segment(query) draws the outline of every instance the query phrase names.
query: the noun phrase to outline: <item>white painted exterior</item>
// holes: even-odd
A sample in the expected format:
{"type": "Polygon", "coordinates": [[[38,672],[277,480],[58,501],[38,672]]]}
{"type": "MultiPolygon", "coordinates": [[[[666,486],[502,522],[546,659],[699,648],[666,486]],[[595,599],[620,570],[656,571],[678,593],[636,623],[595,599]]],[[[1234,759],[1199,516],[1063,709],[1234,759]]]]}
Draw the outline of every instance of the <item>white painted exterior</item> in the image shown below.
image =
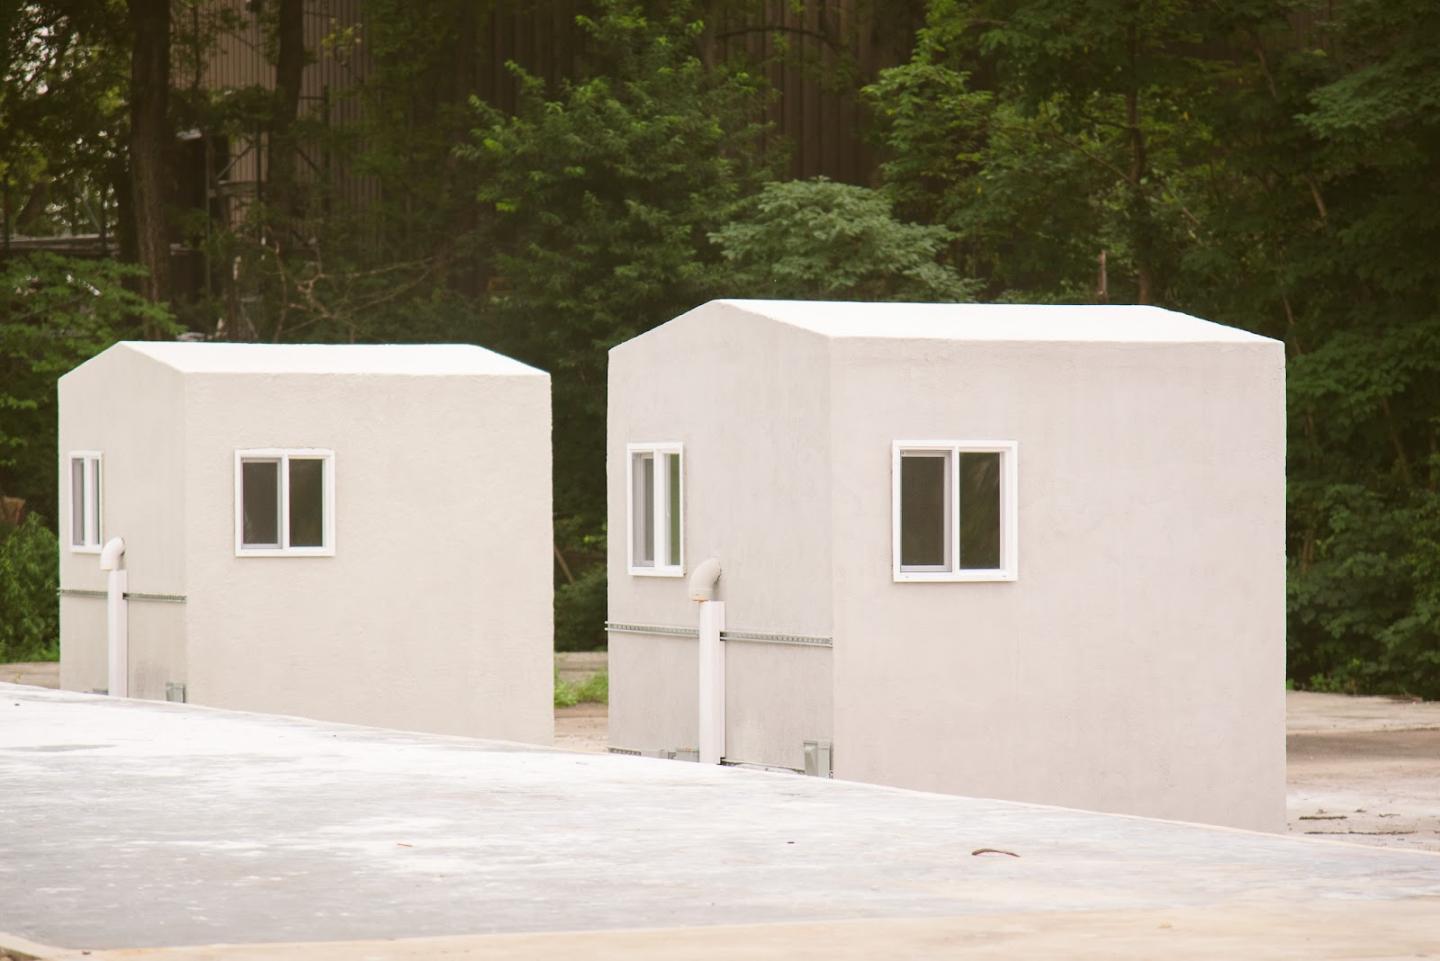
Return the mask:
{"type": "MultiPolygon", "coordinates": [[[[685,556],[720,558],[728,630],[833,638],[833,647],[726,641],[726,759],[800,769],[805,740],[833,739],[836,777],[923,789],[1271,830],[1284,828],[1284,422],[1282,345],[1264,338],[1156,308],[711,302],[611,351],[609,405],[610,530],[626,524],[625,444],[660,436],[685,445],[685,556]],[[896,581],[891,472],[896,444],[912,438],[982,438],[1016,445],[1015,580],[896,581]]],[[[610,744],[644,752],[691,749],[696,743],[695,640],[612,631],[610,744]]],[[[695,627],[696,612],[681,583],[629,575],[623,540],[611,537],[609,620],[620,625],[695,627]]]]}
{"type": "MultiPolygon", "coordinates": [[[[130,695],[164,699],[168,682],[183,683],[192,703],[416,730],[548,743],[553,736],[550,406],[548,375],[480,348],[467,346],[296,346],[122,342],[60,379],[60,457],[76,449],[103,452],[104,536],[124,536],[129,583],[130,695]],[[238,450],[332,451],[330,549],[303,555],[270,556],[235,549],[238,450]]],[[[61,685],[70,690],[105,688],[104,600],[81,592],[105,587],[95,557],[61,547],[61,685]]]]}

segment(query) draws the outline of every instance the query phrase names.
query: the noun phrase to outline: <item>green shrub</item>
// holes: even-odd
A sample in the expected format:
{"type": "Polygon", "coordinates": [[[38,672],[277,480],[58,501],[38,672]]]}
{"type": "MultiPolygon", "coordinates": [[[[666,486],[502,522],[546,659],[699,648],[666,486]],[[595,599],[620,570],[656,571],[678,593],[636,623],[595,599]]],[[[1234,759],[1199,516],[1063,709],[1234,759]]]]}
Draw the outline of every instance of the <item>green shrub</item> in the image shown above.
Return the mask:
{"type": "Polygon", "coordinates": [[[601,672],[590,677],[578,685],[562,679],[557,671],[555,675],[554,692],[554,707],[573,707],[580,703],[591,703],[608,704],[608,672],[601,672]]]}
{"type": "Polygon", "coordinates": [[[554,694],[553,699],[554,707],[559,708],[571,707],[578,703],[578,691],[575,685],[561,678],[557,669],[554,676],[554,694]]]}
{"type": "Polygon", "coordinates": [[[608,671],[593,675],[577,687],[577,693],[578,701],[582,703],[591,703],[608,704],[608,671]]]}
{"type": "Polygon", "coordinates": [[[59,655],[58,590],[58,543],[56,537],[41,521],[38,515],[31,512],[18,527],[0,535],[0,617],[0,662],[16,661],[57,660],[59,655]]]}
{"type": "Polygon", "coordinates": [[[606,565],[602,562],[591,565],[578,576],[574,582],[558,586],[555,595],[555,651],[584,651],[604,649],[606,645],[605,621],[607,610],[607,588],[606,565]]]}

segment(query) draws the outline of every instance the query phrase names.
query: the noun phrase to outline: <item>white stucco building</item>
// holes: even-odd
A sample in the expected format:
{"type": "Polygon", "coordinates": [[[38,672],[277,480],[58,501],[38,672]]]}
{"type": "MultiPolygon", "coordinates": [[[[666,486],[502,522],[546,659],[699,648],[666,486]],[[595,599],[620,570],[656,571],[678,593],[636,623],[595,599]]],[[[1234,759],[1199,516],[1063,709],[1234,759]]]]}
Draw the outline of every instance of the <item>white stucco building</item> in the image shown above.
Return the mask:
{"type": "Polygon", "coordinates": [[[408,729],[550,743],[553,734],[550,404],[548,374],[473,345],[345,346],[127,342],[115,345],[59,380],[61,683],[68,690],[107,689],[106,577],[99,565],[102,544],[123,537],[128,593],[128,694],[143,698],[183,697],[193,703],[408,729]]]}
{"type": "Polygon", "coordinates": [[[1284,829],[1284,354],[1277,341],[1148,306],[937,305],[724,301],[711,302],[610,351],[608,443],[610,742],[615,749],[687,756],[698,742],[696,609],[684,577],[708,557],[720,560],[718,596],[725,603],[723,756],[730,762],[803,769],[830,741],[834,776],[897,786],[1272,830],[1284,829]]]}

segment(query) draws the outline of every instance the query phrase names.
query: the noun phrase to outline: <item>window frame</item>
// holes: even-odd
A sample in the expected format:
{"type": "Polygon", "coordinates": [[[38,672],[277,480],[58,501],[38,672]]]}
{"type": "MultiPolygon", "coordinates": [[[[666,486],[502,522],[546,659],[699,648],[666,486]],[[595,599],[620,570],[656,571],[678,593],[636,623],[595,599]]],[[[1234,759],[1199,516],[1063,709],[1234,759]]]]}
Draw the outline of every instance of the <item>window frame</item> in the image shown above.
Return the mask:
{"type": "Polygon", "coordinates": [[[84,554],[99,554],[103,547],[103,521],[105,510],[103,488],[105,473],[103,469],[103,452],[95,450],[74,450],[66,455],[66,489],[68,509],[70,513],[67,543],[71,553],[84,554]],[[75,460],[83,460],[83,498],[80,518],[82,538],[80,543],[76,544],[75,527],[77,519],[74,509],[75,497],[73,464],[75,460]],[[84,534],[93,534],[93,540],[85,538],[84,534]],[[99,482],[95,481],[98,472],[99,482]]]}
{"type": "Polygon", "coordinates": [[[1005,582],[1018,580],[1018,443],[1014,441],[982,440],[897,440],[892,443],[891,459],[892,491],[892,577],[895,582],[1005,582]],[[906,453],[931,453],[948,455],[945,512],[945,554],[947,561],[945,569],[901,567],[901,460],[906,453]],[[1000,567],[961,569],[959,555],[961,514],[963,507],[960,503],[960,456],[967,453],[998,453],[1000,457],[1000,567]]]}
{"type": "Polygon", "coordinates": [[[627,444],[625,476],[627,569],[632,576],[658,577],[685,577],[685,519],[686,515],[685,494],[687,468],[683,442],[645,442],[627,444]],[[634,467],[636,455],[649,453],[658,460],[663,455],[674,454],[679,456],[679,538],[677,563],[662,565],[657,560],[666,541],[663,533],[669,529],[667,514],[669,503],[669,472],[656,469],[655,474],[654,503],[652,507],[652,526],[656,563],[646,566],[636,565],[635,510],[636,503],[634,467]]]}
{"type": "Polygon", "coordinates": [[[317,448],[249,448],[234,450],[234,549],[236,557],[326,557],[335,555],[335,453],[333,449],[317,448]],[[279,480],[277,529],[280,539],[279,547],[257,547],[244,545],[244,513],[243,464],[248,461],[273,461],[279,464],[277,471],[279,480]],[[292,458],[304,460],[320,460],[322,464],[322,546],[290,546],[289,463],[292,458]]]}

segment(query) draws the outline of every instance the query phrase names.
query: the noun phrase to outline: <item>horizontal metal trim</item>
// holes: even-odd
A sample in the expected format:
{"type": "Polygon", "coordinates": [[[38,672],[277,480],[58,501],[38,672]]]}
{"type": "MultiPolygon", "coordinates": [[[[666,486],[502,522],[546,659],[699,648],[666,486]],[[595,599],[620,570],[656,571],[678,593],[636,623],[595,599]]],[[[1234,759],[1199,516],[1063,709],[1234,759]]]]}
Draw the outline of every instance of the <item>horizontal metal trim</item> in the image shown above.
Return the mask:
{"type": "Polygon", "coordinates": [[[170,603],[186,603],[186,595],[180,595],[149,593],[126,592],[124,596],[128,600],[137,600],[170,603]]]}
{"type": "Polygon", "coordinates": [[[721,631],[721,641],[738,641],[833,648],[833,639],[829,637],[804,635],[740,631],[727,631],[721,631]]]}
{"type": "MultiPolygon", "coordinates": [[[[830,648],[834,646],[832,637],[768,632],[740,631],[721,631],[721,640],[792,645],[830,648]]],[[[698,638],[698,629],[672,626],[606,622],[606,632],[654,636],[698,638]]]]}
{"type": "MultiPolygon", "coordinates": [[[[135,600],[168,603],[186,603],[186,595],[149,593],[141,592],[126,592],[123,597],[127,600],[135,600]]],[[[108,592],[101,590],[66,588],[60,588],[57,593],[64,596],[90,597],[102,599],[108,597],[108,592]]]]}
{"type": "Polygon", "coordinates": [[[606,631],[610,633],[621,633],[658,636],[671,636],[693,638],[698,638],[698,629],[692,628],[610,622],[606,621],[605,626],[606,631]]]}

